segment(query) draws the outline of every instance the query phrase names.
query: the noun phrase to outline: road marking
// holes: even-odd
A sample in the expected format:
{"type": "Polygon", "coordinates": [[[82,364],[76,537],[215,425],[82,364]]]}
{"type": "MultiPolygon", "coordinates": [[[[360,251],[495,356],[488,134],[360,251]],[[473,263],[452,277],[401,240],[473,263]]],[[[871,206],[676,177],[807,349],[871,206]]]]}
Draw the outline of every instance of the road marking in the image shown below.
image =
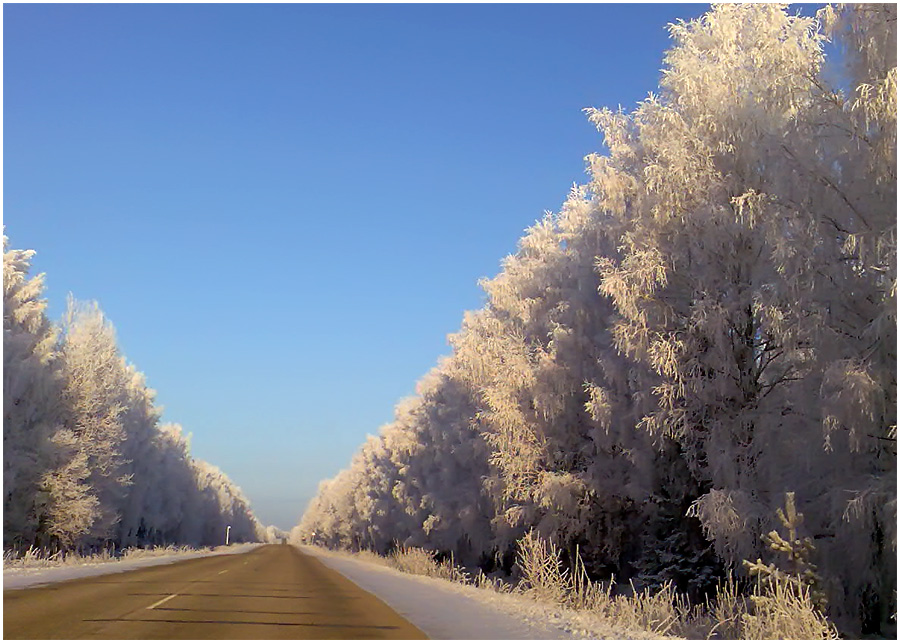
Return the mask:
{"type": "Polygon", "coordinates": [[[157,607],[174,598],[178,595],[176,593],[162,599],[151,605],[146,609],[151,610],[157,607]]]}
{"type": "Polygon", "coordinates": [[[223,574],[230,570],[225,570],[218,572],[218,576],[219,575],[223,574]]]}

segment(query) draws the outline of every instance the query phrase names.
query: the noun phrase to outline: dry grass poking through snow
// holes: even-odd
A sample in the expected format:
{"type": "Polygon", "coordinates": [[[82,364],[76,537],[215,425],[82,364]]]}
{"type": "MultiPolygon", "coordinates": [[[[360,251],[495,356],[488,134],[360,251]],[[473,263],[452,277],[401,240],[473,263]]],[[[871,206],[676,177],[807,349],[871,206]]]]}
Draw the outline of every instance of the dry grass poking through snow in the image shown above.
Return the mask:
{"type": "Polygon", "coordinates": [[[219,548],[206,547],[196,548],[185,546],[168,545],[159,547],[141,548],[128,548],[116,554],[113,550],[104,550],[100,552],[88,554],[58,551],[53,553],[32,547],[21,554],[13,551],[5,551],[3,557],[3,566],[4,570],[13,569],[33,569],[88,565],[111,562],[185,554],[209,553],[219,548]]]}
{"type": "Polygon", "coordinates": [[[734,581],[730,578],[717,588],[716,598],[702,605],[692,606],[685,595],[677,593],[670,583],[653,593],[648,590],[638,591],[632,585],[629,592],[613,596],[614,582],[602,583],[590,581],[582,560],[576,553],[574,569],[563,568],[560,553],[552,543],[548,543],[530,532],[519,543],[518,563],[522,573],[521,591],[540,600],[549,601],[580,611],[590,611],[619,628],[645,630],[659,635],[691,638],[754,639],[838,639],[837,629],[815,608],[808,589],[784,579],[772,578],[758,583],[755,592],[748,597],[739,595],[734,581]]]}
{"type": "Polygon", "coordinates": [[[517,591],[539,600],[553,603],[579,611],[588,611],[618,628],[643,630],[662,636],[681,634],[679,626],[691,610],[686,600],[667,585],[654,594],[649,591],[636,592],[631,586],[631,594],[614,596],[615,582],[599,583],[590,581],[580,556],[576,556],[574,570],[565,569],[562,564],[560,554],[555,546],[530,532],[519,543],[518,563],[523,577],[517,591]]]}
{"type": "Polygon", "coordinates": [[[454,565],[452,559],[439,562],[431,551],[415,548],[400,548],[386,558],[370,552],[358,552],[355,557],[389,566],[403,572],[440,579],[530,598],[540,604],[553,605],[571,612],[591,630],[589,621],[599,622],[621,631],[645,631],[657,637],[682,637],[692,639],[838,639],[837,630],[814,606],[808,592],[790,583],[771,580],[759,584],[751,596],[741,596],[732,578],[727,580],[717,589],[716,597],[702,605],[692,606],[686,597],[667,585],[654,593],[648,590],[638,591],[631,585],[626,592],[616,592],[615,582],[594,582],[589,579],[579,555],[572,570],[564,568],[558,548],[530,532],[519,543],[518,565],[521,575],[519,583],[514,586],[480,572],[474,577],[454,565]]]}
{"type": "Polygon", "coordinates": [[[827,619],[813,607],[813,602],[808,588],[798,588],[798,585],[780,581],[767,581],[765,591],[751,597],[753,604],[752,612],[743,615],[742,630],[743,638],[752,639],[831,639],[838,638],[837,630],[827,619]]]}
{"type": "Polygon", "coordinates": [[[418,548],[398,548],[389,557],[390,565],[401,571],[413,574],[443,579],[464,584],[469,582],[468,574],[453,564],[453,558],[443,561],[438,561],[432,553],[426,550],[418,548]]]}

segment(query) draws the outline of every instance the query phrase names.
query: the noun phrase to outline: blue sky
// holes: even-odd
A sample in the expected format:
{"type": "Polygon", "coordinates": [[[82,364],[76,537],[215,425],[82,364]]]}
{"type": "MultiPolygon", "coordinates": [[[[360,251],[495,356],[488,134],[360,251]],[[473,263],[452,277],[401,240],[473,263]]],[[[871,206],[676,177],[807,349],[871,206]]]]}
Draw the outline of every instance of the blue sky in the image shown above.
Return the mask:
{"type": "Polygon", "coordinates": [[[657,86],[669,21],[698,17],[708,5],[6,5],[4,11],[4,222],[12,247],[37,249],[34,269],[46,272],[50,316],[60,318],[67,293],[97,302],[116,326],[123,353],[145,374],[165,409],[164,420],[179,422],[192,436],[193,455],[218,465],[245,491],[263,522],[293,527],[320,481],[344,467],[364,438],[392,418],[393,407],[448,349],[445,336],[458,328],[464,311],[482,306],[478,278],[495,275],[526,227],[563,202],[572,183],[585,181],[583,156],[601,148],[601,138],[580,111],[587,106],[631,107],[657,86]]]}

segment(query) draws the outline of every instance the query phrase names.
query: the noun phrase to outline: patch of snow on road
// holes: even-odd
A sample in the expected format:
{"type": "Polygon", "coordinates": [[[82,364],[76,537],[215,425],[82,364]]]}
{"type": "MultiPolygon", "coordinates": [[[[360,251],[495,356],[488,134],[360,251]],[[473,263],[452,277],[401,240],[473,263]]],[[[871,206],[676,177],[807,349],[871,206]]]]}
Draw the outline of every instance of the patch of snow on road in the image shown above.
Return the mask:
{"type": "Polygon", "coordinates": [[[224,546],[212,551],[186,553],[144,558],[138,557],[109,562],[90,562],[49,568],[43,567],[31,567],[3,569],[3,590],[21,589],[81,578],[124,572],[146,567],[173,563],[194,558],[227,554],[241,554],[260,546],[262,543],[247,543],[239,545],[224,546]]]}
{"type": "Polygon", "coordinates": [[[595,616],[540,603],[522,596],[498,593],[490,590],[439,579],[407,574],[376,563],[358,559],[349,554],[334,552],[317,547],[299,546],[300,551],[315,557],[365,590],[373,593],[433,639],[479,640],[568,639],[578,638],[601,639],[656,639],[663,638],[646,631],[628,631],[612,627],[595,616]]]}

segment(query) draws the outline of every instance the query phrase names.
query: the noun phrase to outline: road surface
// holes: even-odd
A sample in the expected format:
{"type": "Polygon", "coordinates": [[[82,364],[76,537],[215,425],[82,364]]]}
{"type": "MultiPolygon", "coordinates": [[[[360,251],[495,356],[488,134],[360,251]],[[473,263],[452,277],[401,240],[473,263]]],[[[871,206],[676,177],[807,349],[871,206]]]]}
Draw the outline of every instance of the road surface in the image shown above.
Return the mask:
{"type": "Polygon", "coordinates": [[[288,545],[267,545],[242,554],[205,557],[133,571],[63,582],[43,587],[4,591],[4,639],[90,638],[99,639],[425,639],[425,635],[379,600],[325,565],[288,545]]]}

